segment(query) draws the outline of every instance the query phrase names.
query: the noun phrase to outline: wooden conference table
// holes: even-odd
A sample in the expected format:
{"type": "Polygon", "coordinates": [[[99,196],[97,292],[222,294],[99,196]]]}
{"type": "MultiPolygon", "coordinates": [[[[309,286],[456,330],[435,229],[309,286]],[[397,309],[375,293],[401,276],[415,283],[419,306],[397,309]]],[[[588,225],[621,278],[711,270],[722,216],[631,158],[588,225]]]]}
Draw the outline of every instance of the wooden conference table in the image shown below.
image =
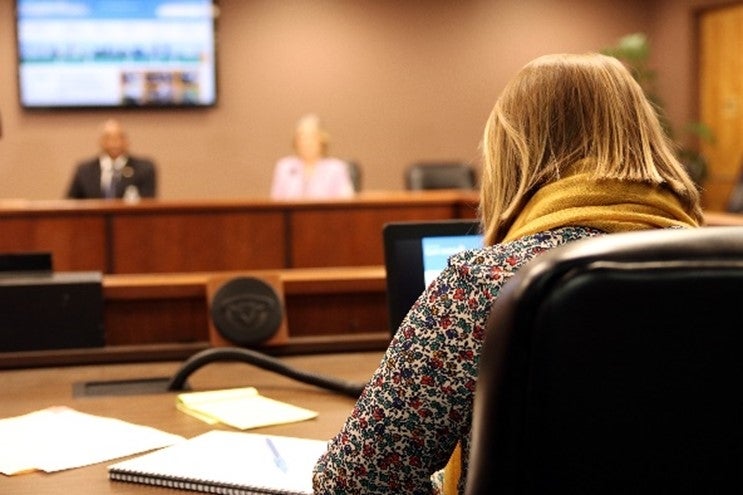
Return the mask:
{"type": "MultiPolygon", "coordinates": [[[[229,427],[210,426],[175,409],[175,393],[163,393],[117,396],[73,396],[73,386],[77,383],[171,377],[179,367],[179,362],[127,364],[0,371],[0,418],[6,418],[57,405],[68,406],[85,413],[113,417],[130,422],[154,427],[190,438],[215,428],[230,429],[229,427]]],[[[188,381],[192,390],[206,390],[246,386],[253,386],[266,396],[318,411],[319,415],[315,420],[251,430],[257,432],[328,440],[339,430],[354,404],[353,399],[305,384],[241,363],[210,363],[192,374],[188,381]]],[[[104,495],[108,494],[123,495],[186,493],[181,491],[126,483],[108,481],[106,467],[115,461],[48,474],[36,472],[7,477],[0,474],[0,493],[7,495],[47,494],[104,495]]],[[[283,361],[301,370],[324,374],[355,382],[366,382],[382,358],[379,352],[284,357],[283,361]]]]}
{"type": "Polygon", "coordinates": [[[90,200],[31,201],[21,200],[0,200],[0,252],[45,251],[52,253],[55,269],[59,271],[97,271],[108,274],[169,273],[211,271],[378,265],[383,263],[382,228],[386,222],[475,218],[479,199],[475,191],[442,190],[438,191],[365,192],[351,199],[327,201],[272,201],[268,199],[142,200],[136,203],[120,201],[90,200]]]}

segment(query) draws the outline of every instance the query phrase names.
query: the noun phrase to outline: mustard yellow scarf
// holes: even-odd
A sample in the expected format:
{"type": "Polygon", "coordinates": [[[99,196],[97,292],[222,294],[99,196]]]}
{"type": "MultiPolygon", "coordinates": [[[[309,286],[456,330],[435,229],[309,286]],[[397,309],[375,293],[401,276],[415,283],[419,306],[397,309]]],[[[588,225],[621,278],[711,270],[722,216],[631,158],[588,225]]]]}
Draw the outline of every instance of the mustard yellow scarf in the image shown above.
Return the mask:
{"type": "MultiPolygon", "coordinates": [[[[564,226],[578,226],[593,227],[608,233],[671,227],[695,227],[699,225],[684,208],[675,194],[663,188],[647,184],[608,179],[598,180],[587,173],[579,172],[543,187],[531,198],[516,219],[503,240],[509,241],[528,235],[564,226]]],[[[456,495],[461,469],[461,448],[458,443],[444,471],[442,491],[446,495],[456,495]]]]}
{"type": "Polygon", "coordinates": [[[559,227],[571,225],[593,227],[608,233],[677,226],[682,227],[695,227],[699,225],[684,208],[675,194],[664,188],[643,183],[606,179],[596,179],[586,173],[579,173],[564,178],[541,188],[529,201],[516,219],[503,240],[508,241],[531,234],[559,227]]]}

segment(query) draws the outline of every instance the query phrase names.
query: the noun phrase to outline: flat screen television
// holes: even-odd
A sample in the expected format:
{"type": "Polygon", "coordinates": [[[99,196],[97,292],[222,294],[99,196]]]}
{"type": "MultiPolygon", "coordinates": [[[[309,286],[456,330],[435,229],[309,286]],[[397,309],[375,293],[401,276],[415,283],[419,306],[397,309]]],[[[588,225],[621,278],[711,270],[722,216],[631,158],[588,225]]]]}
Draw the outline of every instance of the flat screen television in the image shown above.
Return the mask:
{"type": "Polygon", "coordinates": [[[216,7],[213,0],[16,0],[16,38],[20,103],[23,108],[209,107],[217,103],[216,65],[216,7]]]}

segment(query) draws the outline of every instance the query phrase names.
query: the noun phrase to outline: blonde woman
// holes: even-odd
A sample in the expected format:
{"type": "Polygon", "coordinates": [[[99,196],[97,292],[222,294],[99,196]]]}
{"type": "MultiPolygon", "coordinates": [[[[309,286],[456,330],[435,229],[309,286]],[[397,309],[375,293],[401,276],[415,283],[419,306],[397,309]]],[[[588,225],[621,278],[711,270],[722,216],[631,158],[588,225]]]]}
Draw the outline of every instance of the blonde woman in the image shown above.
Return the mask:
{"type": "Polygon", "coordinates": [[[293,143],[295,154],[280,159],[275,166],[270,195],[274,199],[318,199],[347,198],[355,195],[347,163],[339,159],[328,156],[329,137],[316,115],[310,114],[301,118],[296,126],[293,143]]]}
{"type": "Polygon", "coordinates": [[[575,240],[610,233],[645,229],[697,227],[702,221],[698,192],[671,149],[652,106],[624,66],[616,59],[597,54],[543,56],[526,65],[505,88],[486,123],[482,146],[484,167],[481,185],[481,219],[487,247],[454,255],[441,275],[426,289],[401,324],[384,357],[339,434],[331,442],[315,467],[314,488],[317,494],[334,493],[357,494],[462,492],[470,443],[471,414],[478,362],[487,316],[504,283],[524,264],[544,251],[575,240]]]}

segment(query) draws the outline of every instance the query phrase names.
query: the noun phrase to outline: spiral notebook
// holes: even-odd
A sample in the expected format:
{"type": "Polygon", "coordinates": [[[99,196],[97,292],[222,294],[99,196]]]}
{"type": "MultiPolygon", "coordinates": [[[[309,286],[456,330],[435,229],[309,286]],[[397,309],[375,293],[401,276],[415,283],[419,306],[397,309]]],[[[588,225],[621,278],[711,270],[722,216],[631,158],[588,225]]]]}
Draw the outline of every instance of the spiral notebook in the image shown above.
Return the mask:
{"type": "Polygon", "coordinates": [[[207,493],[237,495],[269,494],[312,495],[312,470],[318,458],[326,451],[327,441],[231,431],[214,430],[156,451],[108,466],[109,480],[144,484],[207,493]]]}

